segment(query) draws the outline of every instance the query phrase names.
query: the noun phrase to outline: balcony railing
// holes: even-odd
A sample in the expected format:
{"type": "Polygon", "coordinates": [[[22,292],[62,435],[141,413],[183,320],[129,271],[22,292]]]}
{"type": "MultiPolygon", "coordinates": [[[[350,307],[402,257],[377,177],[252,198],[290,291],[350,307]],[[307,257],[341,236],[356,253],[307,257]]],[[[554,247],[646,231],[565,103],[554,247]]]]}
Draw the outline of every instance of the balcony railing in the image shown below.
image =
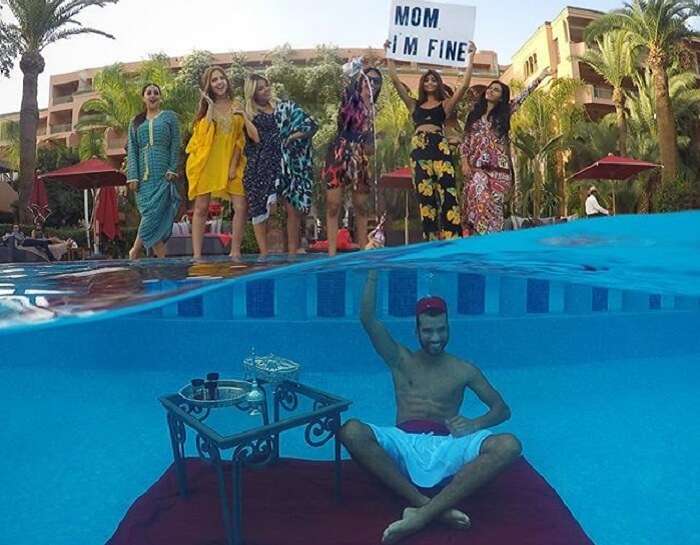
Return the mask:
{"type": "Polygon", "coordinates": [[[578,93],[578,97],[581,102],[585,104],[597,104],[609,106],[613,106],[612,95],[612,89],[605,87],[588,84],[584,86],[578,93]]]}
{"type": "Polygon", "coordinates": [[[67,96],[54,97],[53,102],[54,105],[59,105],[71,103],[73,100],[73,96],[71,95],[65,95],[67,96]]]}
{"type": "Polygon", "coordinates": [[[72,124],[70,123],[67,123],[63,124],[57,124],[51,125],[50,129],[50,133],[53,134],[71,132],[72,130],[72,124]]]}
{"type": "Polygon", "coordinates": [[[594,98],[608,100],[612,100],[613,96],[613,90],[607,87],[593,86],[593,94],[594,98]]]}

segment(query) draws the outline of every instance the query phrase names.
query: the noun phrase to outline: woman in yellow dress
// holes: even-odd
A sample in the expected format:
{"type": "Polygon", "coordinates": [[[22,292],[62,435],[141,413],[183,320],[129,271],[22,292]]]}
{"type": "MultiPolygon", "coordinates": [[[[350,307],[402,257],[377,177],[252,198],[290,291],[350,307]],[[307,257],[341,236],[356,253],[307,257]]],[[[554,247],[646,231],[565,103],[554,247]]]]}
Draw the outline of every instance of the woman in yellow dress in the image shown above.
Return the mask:
{"type": "Polygon", "coordinates": [[[193,258],[201,258],[203,241],[210,200],[214,198],[226,199],[232,202],[234,213],[232,224],[231,258],[240,258],[241,244],[247,216],[247,203],[242,180],[246,161],[244,153],[246,132],[249,139],[255,142],[259,141],[258,132],[241,107],[234,99],[230,81],[220,66],[209,66],[202,78],[200,106],[194,124],[193,133],[186,150],[188,155],[186,170],[189,185],[188,198],[194,201],[194,212],[192,226],[193,258]]]}

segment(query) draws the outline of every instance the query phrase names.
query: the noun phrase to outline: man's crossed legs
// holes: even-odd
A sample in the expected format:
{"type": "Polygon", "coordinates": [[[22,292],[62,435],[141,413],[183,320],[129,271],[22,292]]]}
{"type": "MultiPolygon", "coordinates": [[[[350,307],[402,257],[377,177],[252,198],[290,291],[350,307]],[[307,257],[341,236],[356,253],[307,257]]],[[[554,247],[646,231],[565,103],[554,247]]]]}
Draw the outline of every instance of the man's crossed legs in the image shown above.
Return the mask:
{"type": "Polygon", "coordinates": [[[454,508],[458,503],[500,472],[521,454],[521,445],[518,439],[510,434],[493,435],[484,440],[479,451],[479,455],[472,461],[463,465],[452,478],[450,482],[433,498],[429,498],[421,492],[398,467],[396,463],[380,445],[371,428],[358,420],[352,419],[343,425],[339,432],[340,439],[355,460],[370,472],[379,478],[393,491],[408,502],[410,506],[405,509],[401,519],[390,524],[384,532],[382,542],[391,544],[422,529],[434,520],[440,520],[457,529],[466,529],[472,524],[468,516],[454,508]]]}

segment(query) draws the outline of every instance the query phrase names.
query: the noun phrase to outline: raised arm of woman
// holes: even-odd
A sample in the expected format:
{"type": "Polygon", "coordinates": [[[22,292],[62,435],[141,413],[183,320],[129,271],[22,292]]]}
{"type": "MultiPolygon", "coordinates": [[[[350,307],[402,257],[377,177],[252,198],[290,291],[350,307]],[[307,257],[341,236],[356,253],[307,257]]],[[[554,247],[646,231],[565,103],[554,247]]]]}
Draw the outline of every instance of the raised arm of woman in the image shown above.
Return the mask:
{"type": "Polygon", "coordinates": [[[468,46],[466,71],[463,75],[462,82],[460,86],[452,96],[444,101],[443,105],[445,112],[448,117],[460,103],[470,86],[473,69],[473,62],[476,51],[475,43],[470,41],[468,46]]]}
{"type": "MultiPolygon", "coordinates": [[[[391,80],[401,99],[410,111],[412,112],[416,106],[416,102],[410,95],[407,89],[399,77],[396,68],[395,61],[392,59],[387,57],[386,61],[389,75],[391,80]]],[[[384,45],[385,47],[385,51],[388,51],[391,43],[387,40],[384,45]]]]}

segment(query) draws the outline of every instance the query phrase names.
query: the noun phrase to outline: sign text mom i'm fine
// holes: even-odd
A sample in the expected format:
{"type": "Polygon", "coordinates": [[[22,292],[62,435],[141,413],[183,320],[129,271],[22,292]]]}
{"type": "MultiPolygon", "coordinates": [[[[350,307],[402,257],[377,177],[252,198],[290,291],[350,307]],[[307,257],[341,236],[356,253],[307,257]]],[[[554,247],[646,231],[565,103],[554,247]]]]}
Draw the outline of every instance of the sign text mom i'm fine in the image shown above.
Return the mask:
{"type": "Polygon", "coordinates": [[[454,67],[464,67],[467,61],[468,43],[473,39],[476,8],[452,1],[448,3],[415,0],[393,0],[391,5],[388,56],[396,60],[454,67]]]}

